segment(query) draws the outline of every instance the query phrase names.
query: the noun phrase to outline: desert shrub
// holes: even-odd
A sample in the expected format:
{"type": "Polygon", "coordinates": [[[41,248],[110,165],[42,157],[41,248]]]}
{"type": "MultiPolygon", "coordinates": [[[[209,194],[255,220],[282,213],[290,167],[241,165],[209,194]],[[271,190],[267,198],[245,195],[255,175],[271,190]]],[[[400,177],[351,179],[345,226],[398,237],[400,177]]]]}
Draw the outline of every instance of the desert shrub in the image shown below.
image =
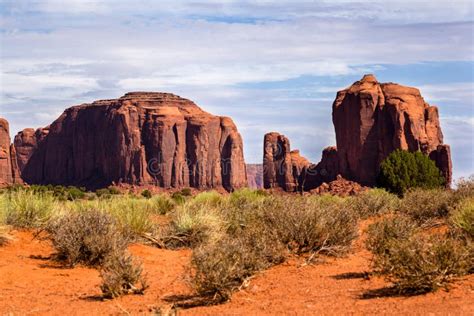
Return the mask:
{"type": "Polygon", "coordinates": [[[219,239],[222,235],[225,229],[223,220],[219,209],[198,203],[192,203],[192,201],[179,206],[173,214],[171,224],[163,229],[160,234],[163,241],[168,246],[172,248],[184,246],[189,246],[193,247],[205,241],[213,241],[219,239]]]}
{"type": "Polygon", "coordinates": [[[152,213],[157,214],[164,215],[172,211],[175,207],[176,206],[172,199],[165,195],[155,195],[157,196],[153,196],[150,200],[150,204],[152,213]]]}
{"type": "Polygon", "coordinates": [[[220,205],[224,202],[224,197],[216,191],[206,191],[198,194],[190,201],[190,203],[195,204],[208,205],[206,206],[216,207],[220,205]]]}
{"type": "Polygon", "coordinates": [[[67,200],[73,200],[82,199],[86,196],[84,188],[70,187],[69,186],[65,192],[67,200]]]}
{"type": "Polygon", "coordinates": [[[398,209],[400,204],[400,200],[397,196],[382,189],[372,189],[365,191],[350,199],[349,204],[354,211],[362,218],[366,218],[377,215],[392,212],[398,209]]]}
{"type": "Polygon", "coordinates": [[[0,226],[6,225],[7,217],[7,204],[8,202],[6,193],[1,193],[0,196],[0,226]]]}
{"type": "Polygon", "coordinates": [[[57,201],[51,194],[45,193],[37,193],[37,194],[30,190],[19,190],[17,191],[13,191],[7,195],[6,210],[6,224],[14,226],[24,228],[41,226],[43,224],[57,211],[57,201]]]}
{"type": "Polygon", "coordinates": [[[150,217],[152,213],[152,210],[148,200],[144,199],[135,199],[129,198],[125,197],[113,198],[104,207],[105,211],[113,216],[117,221],[122,231],[130,234],[130,237],[134,237],[139,236],[145,233],[151,232],[154,228],[153,222],[152,222],[150,217]]]}
{"type": "Polygon", "coordinates": [[[100,270],[100,274],[102,279],[102,283],[100,287],[103,293],[103,297],[111,299],[119,297],[123,295],[132,294],[143,294],[148,287],[146,278],[143,274],[143,269],[141,263],[137,261],[134,257],[127,253],[118,252],[112,255],[106,259],[100,270]]]}
{"type": "Polygon", "coordinates": [[[141,196],[147,199],[153,198],[151,197],[153,196],[151,192],[152,191],[150,191],[146,189],[147,190],[142,191],[141,196]]]}
{"type": "Polygon", "coordinates": [[[456,201],[459,201],[468,198],[474,198],[474,174],[467,179],[460,179],[456,184],[456,189],[454,192],[454,196],[456,201]]]}
{"type": "Polygon", "coordinates": [[[417,188],[407,192],[401,202],[400,211],[410,216],[421,225],[427,226],[432,224],[438,220],[447,216],[452,203],[452,194],[450,191],[442,189],[425,189],[417,188]]]}
{"type": "Polygon", "coordinates": [[[434,236],[427,238],[419,235],[415,235],[410,238],[405,240],[395,240],[391,242],[387,252],[377,255],[379,257],[375,261],[375,267],[384,272],[387,279],[393,283],[395,288],[401,293],[417,294],[435,291],[441,287],[445,287],[455,278],[467,274],[472,267],[472,259],[468,250],[460,241],[442,236],[434,236]]]}
{"type": "Polygon", "coordinates": [[[189,188],[183,188],[180,192],[180,194],[187,197],[192,196],[192,190],[189,188]]]}
{"type": "Polygon", "coordinates": [[[474,198],[466,198],[459,203],[456,208],[452,213],[450,217],[450,223],[467,234],[471,239],[474,239],[474,198]]]}
{"type": "Polygon", "coordinates": [[[256,201],[264,199],[268,196],[268,195],[269,194],[262,190],[255,190],[248,188],[244,188],[236,190],[230,194],[229,199],[229,200],[233,205],[238,206],[242,204],[255,202],[256,201]]]}
{"type": "Polygon", "coordinates": [[[280,205],[274,208],[266,208],[264,214],[263,221],[270,229],[275,231],[281,241],[289,247],[289,249],[298,253],[314,252],[323,253],[331,255],[339,255],[344,253],[349,249],[352,242],[358,236],[357,217],[345,204],[343,199],[334,199],[330,200],[325,197],[310,199],[292,197],[294,198],[280,198],[280,205]]]}
{"type": "Polygon", "coordinates": [[[429,157],[419,152],[410,152],[402,150],[395,150],[380,164],[380,172],[377,179],[378,185],[395,194],[402,195],[409,189],[418,187],[427,188],[435,188],[443,186],[446,181],[435,164],[429,157]]]}
{"type": "MultiPolygon", "coordinates": [[[[405,216],[394,216],[396,217],[385,218],[380,221],[368,226],[366,243],[367,249],[375,255],[375,261],[377,261],[380,257],[389,252],[391,245],[401,240],[405,240],[411,237],[418,231],[418,227],[414,221],[410,218],[405,216]]],[[[375,266],[380,266],[377,262],[375,266]]]]}
{"type": "Polygon", "coordinates": [[[119,195],[122,193],[116,188],[111,186],[111,187],[99,189],[95,191],[96,195],[100,198],[109,198],[115,195],[119,195]]]}
{"type": "Polygon", "coordinates": [[[229,299],[233,291],[238,290],[247,279],[256,273],[271,266],[282,262],[284,259],[283,245],[279,243],[275,236],[269,235],[253,230],[247,230],[237,237],[227,236],[217,243],[206,243],[197,248],[193,252],[191,265],[193,270],[192,284],[197,293],[201,296],[209,297],[208,304],[220,303],[229,299]]]}
{"type": "Polygon", "coordinates": [[[83,212],[69,213],[53,219],[47,224],[45,229],[49,233],[49,237],[56,251],[56,258],[71,266],[81,263],[91,266],[97,266],[103,264],[107,258],[116,253],[123,252],[127,245],[127,241],[118,228],[116,221],[113,217],[101,211],[92,210],[83,212]]]}
{"type": "Polygon", "coordinates": [[[151,216],[154,212],[156,206],[153,203],[154,199],[147,200],[149,199],[132,198],[126,195],[112,196],[108,199],[100,199],[89,201],[83,200],[69,204],[67,206],[71,212],[81,212],[93,210],[98,210],[111,215],[115,220],[120,230],[130,238],[134,238],[153,231],[155,227],[151,219],[151,216]]]}

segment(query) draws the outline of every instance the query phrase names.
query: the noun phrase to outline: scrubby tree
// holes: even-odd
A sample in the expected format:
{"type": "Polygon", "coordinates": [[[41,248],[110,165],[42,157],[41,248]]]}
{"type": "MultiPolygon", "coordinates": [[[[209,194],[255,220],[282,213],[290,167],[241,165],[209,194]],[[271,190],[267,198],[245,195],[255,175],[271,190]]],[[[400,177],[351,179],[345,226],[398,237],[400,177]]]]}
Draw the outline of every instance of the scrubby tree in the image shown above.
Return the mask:
{"type": "Polygon", "coordinates": [[[389,191],[397,194],[402,195],[409,189],[417,187],[428,188],[434,188],[444,186],[445,180],[440,171],[432,160],[427,156],[420,152],[410,152],[402,150],[395,150],[381,163],[379,175],[377,181],[379,186],[385,188],[389,191]]]}

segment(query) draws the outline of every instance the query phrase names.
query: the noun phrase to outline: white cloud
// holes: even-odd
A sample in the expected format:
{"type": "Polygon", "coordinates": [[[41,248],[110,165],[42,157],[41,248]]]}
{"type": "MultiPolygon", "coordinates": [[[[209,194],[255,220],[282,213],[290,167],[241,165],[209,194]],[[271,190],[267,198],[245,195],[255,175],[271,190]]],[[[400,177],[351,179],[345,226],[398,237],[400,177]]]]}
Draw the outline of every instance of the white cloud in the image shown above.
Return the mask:
{"type": "MultiPolygon", "coordinates": [[[[130,90],[156,90],[173,92],[193,100],[210,112],[233,116],[246,141],[246,156],[249,161],[259,161],[261,157],[261,142],[265,131],[275,129],[290,136],[294,148],[298,148],[313,161],[317,161],[323,147],[335,142],[330,116],[332,99],[337,91],[364,73],[380,70],[377,65],[402,65],[421,62],[473,61],[474,49],[472,34],[473,5],[469,1],[424,1],[312,1],[233,1],[69,0],[3,0],[4,10],[0,24],[0,112],[11,120],[12,132],[24,127],[47,125],[66,106],[96,99],[117,97],[130,90]],[[264,86],[304,76],[323,76],[322,83],[294,83],[292,87],[264,86]],[[330,82],[334,77],[351,79],[330,82]]],[[[454,127],[462,121],[464,140],[472,127],[472,115],[464,113],[466,108],[473,109],[473,83],[427,84],[419,88],[428,102],[439,104],[448,139],[454,141],[453,152],[460,158],[466,151],[456,141],[461,132],[454,127]]]]}

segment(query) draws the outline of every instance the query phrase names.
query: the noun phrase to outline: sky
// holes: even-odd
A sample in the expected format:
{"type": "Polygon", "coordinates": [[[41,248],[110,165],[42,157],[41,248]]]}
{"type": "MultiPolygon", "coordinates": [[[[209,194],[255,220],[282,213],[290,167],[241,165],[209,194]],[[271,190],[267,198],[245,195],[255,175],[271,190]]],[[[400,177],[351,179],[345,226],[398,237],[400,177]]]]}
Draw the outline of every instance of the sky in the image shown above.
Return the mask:
{"type": "Polygon", "coordinates": [[[394,82],[419,88],[426,101],[439,107],[445,143],[451,144],[455,179],[474,174],[474,6],[472,1],[456,0],[366,0],[299,1],[295,0],[268,1],[260,0],[227,1],[171,0],[0,0],[0,116],[9,119],[12,136],[24,128],[46,126],[58,117],[66,107],[100,99],[117,98],[130,91],[151,91],[170,92],[192,100],[208,112],[232,117],[243,137],[246,163],[261,163],[263,152],[263,137],[266,132],[277,131],[289,137],[293,149],[297,149],[312,162],[319,162],[323,148],[335,144],[335,135],[331,117],[332,105],[337,91],[347,87],[367,73],[373,73],[380,82],[394,82]]]}

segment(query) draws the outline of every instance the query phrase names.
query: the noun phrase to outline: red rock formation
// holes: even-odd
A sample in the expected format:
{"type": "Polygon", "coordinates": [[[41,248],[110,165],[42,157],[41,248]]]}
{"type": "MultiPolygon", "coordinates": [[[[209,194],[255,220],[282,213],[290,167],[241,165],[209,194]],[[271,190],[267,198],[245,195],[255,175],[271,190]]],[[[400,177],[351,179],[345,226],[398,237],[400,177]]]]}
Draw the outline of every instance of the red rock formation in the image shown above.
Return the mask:
{"type": "Polygon", "coordinates": [[[349,181],[343,178],[339,175],[337,175],[335,180],[328,183],[324,182],[318,187],[310,191],[311,193],[316,194],[327,194],[341,196],[343,197],[356,195],[366,190],[368,188],[361,186],[358,182],[349,181]]]}
{"type": "Polygon", "coordinates": [[[429,156],[435,162],[437,167],[441,170],[441,172],[446,180],[446,186],[449,187],[452,181],[452,170],[451,153],[449,145],[439,145],[436,150],[432,151],[429,156]]]}
{"type": "Polygon", "coordinates": [[[321,161],[317,164],[312,164],[305,170],[303,175],[301,184],[302,190],[308,191],[318,187],[323,183],[328,182],[335,180],[340,170],[339,165],[339,160],[336,147],[328,147],[323,150],[322,157],[321,161]]]}
{"type": "Polygon", "coordinates": [[[13,183],[12,169],[11,158],[10,143],[9,126],[8,122],[4,119],[0,117],[0,185],[7,185],[13,183]]]}
{"type": "Polygon", "coordinates": [[[229,190],[247,185],[242,140],[235,125],[230,118],[214,116],[204,111],[191,101],[166,93],[132,92],[118,99],[98,101],[69,108],[54,122],[48,127],[34,132],[30,129],[24,130],[15,137],[15,146],[17,151],[18,163],[23,179],[28,183],[76,185],[91,187],[102,187],[112,183],[151,184],[166,188],[192,187],[200,189],[222,187],[229,190]]]}
{"type": "Polygon", "coordinates": [[[0,186],[4,186],[16,183],[23,183],[20,177],[16,159],[16,152],[14,146],[12,146],[10,142],[9,127],[9,123],[4,119],[0,117],[0,186]]]}
{"type": "Polygon", "coordinates": [[[254,189],[262,189],[263,187],[263,165],[261,164],[246,164],[247,177],[248,181],[248,187],[254,189]]]}
{"type": "Polygon", "coordinates": [[[306,159],[301,164],[302,168],[294,168],[292,173],[288,171],[294,163],[290,153],[289,140],[285,137],[276,133],[267,134],[265,138],[265,188],[281,187],[286,191],[302,190],[309,191],[335,180],[339,173],[345,178],[370,186],[375,184],[381,162],[395,149],[414,151],[420,150],[434,161],[447,181],[447,186],[451,184],[452,172],[451,154],[449,146],[443,144],[443,135],[440,127],[438,109],[426,103],[417,89],[392,83],[379,83],[373,75],[366,75],[347,89],[338,92],[333,105],[333,122],[335,127],[337,147],[328,147],[323,151],[322,160],[317,164],[310,164],[306,159]]]}
{"type": "Polygon", "coordinates": [[[264,188],[270,189],[271,188],[282,187],[286,192],[291,192],[295,191],[299,188],[302,175],[304,174],[304,170],[311,164],[308,160],[300,155],[299,150],[290,151],[290,143],[287,137],[276,132],[266,133],[264,140],[264,157],[263,161],[264,173],[264,188]]]}
{"type": "MultiPolygon", "coordinates": [[[[366,75],[347,89],[339,91],[333,105],[333,122],[335,126],[340,172],[344,177],[366,185],[374,185],[381,161],[396,149],[412,151],[420,150],[427,155],[434,151],[444,142],[439,122],[438,109],[427,104],[422,97],[418,89],[391,83],[380,84],[373,75],[366,75]]],[[[443,174],[451,175],[451,163],[449,155],[444,154],[444,158],[440,158],[438,165],[442,167],[443,174]]]]}

